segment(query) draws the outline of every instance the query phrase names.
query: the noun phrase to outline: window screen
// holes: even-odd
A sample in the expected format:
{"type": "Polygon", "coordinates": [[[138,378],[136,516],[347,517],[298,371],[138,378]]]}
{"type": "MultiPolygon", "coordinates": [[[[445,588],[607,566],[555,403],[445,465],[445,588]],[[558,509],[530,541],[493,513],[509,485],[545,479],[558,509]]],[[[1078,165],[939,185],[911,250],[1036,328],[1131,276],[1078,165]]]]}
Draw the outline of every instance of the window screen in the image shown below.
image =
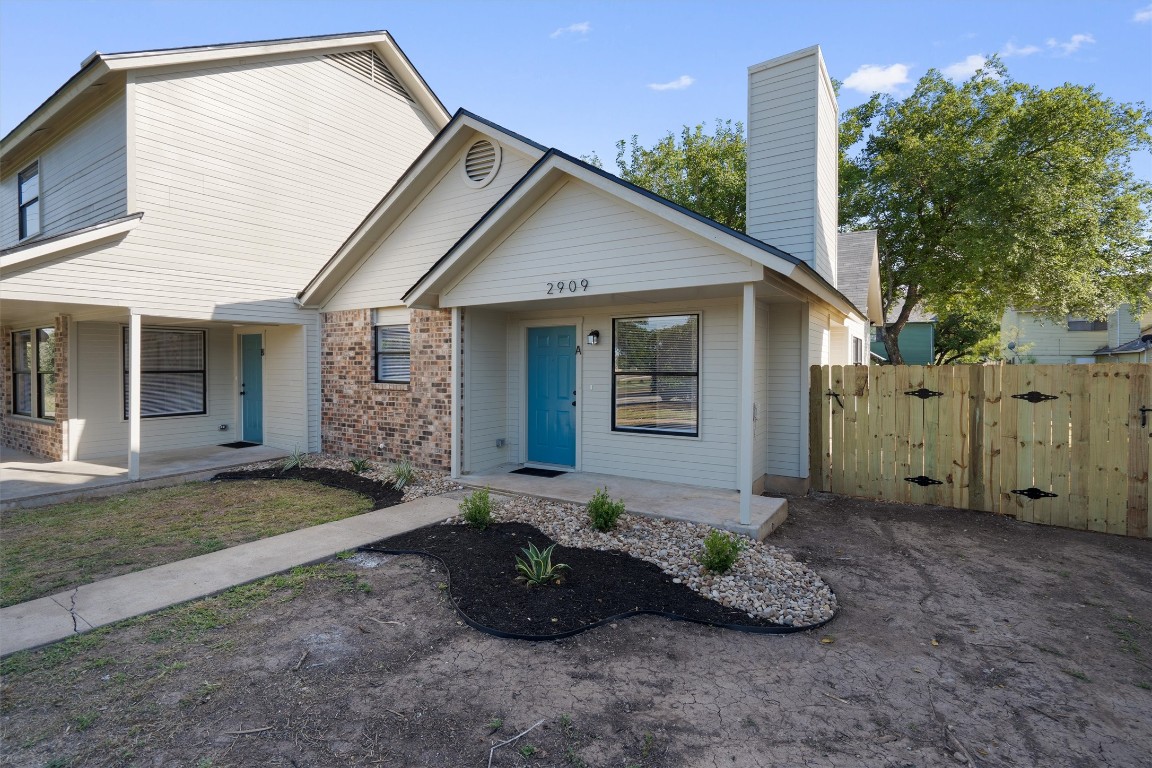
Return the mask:
{"type": "Polygon", "coordinates": [[[615,319],[614,324],[613,429],[617,431],[647,432],[693,436],[698,434],[699,388],[699,314],[615,319]]]}
{"type": "Polygon", "coordinates": [[[374,327],[375,343],[375,381],[385,383],[410,383],[410,331],[408,325],[380,325],[374,327]]]}
{"type": "MultiPolygon", "coordinates": [[[[201,330],[144,328],[141,339],[141,414],[142,418],[204,414],[206,407],[205,332],[201,330]]],[[[129,328],[123,330],[124,356],[124,417],[129,418],[129,367],[130,363],[129,328]]]]}

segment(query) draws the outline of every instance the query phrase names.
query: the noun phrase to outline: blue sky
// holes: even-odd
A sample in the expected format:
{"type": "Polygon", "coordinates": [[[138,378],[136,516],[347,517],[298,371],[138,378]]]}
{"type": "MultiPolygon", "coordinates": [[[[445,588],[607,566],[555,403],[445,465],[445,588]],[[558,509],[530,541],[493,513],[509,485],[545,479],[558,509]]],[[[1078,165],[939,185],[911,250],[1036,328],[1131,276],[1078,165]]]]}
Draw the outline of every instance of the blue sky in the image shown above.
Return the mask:
{"type": "MultiPolygon", "coordinates": [[[[1120,101],[1152,101],[1152,5],[1149,0],[1022,1],[788,2],[434,2],[359,0],[0,0],[0,134],[6,133],[75,72],[92,50],[111,52],[388,28],[448,108],[464,107],[539,141],[579,156],[596,151],[612,170],[616,140],[638,134],[645,145],[682,125],[745,117],[747,66],[819,42],[832,76],[845,81],[841,108],[861,102],[872,89],[905,94],[930,66],[963,77],[988,54],[1001,53],[1014,78],[1046,87],[1065,82],[1094,85],[1104,94],[1120,101]]],[[[1144,153],[1134,165],[1138,176],[1152,180],[1152,158],[1144,153]]]]}

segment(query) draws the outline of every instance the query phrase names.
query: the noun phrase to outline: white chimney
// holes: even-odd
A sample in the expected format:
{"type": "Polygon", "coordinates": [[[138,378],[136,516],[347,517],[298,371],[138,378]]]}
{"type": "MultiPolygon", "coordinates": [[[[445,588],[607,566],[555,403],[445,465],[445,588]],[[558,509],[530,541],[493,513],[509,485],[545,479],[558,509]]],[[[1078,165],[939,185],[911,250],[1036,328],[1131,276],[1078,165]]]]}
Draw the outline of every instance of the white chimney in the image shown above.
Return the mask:
{"type": "Polygon", "coordinates": [[[818,45],[749,67],[747,186],[747,233],[804,260],[835,287],[837,282],[838,160],[838,109],[834,91],[818,45]]]}

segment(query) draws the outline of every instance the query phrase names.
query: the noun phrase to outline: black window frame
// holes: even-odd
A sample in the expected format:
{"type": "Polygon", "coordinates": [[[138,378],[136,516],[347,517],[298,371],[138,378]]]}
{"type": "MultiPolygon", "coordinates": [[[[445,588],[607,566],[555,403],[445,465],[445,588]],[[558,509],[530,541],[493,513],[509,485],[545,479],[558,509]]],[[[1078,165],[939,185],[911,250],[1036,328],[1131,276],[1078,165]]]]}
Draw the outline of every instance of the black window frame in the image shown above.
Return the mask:
{"type": "Polygon", "coordinates": [[[851,351],[854,365],[862,365],[865,361],[865,346],[863,338],[851,336],[851,341],[852,349],[851,351]]]}
{"type": "Polygon", "coordinates": [[[1107,331],[1109,327],[1107,319],[1101,320],[1069,317],[1067,320],[1067,331],[1073,332],[1107,331]]]}
{"type": "Polygon", "coordinates": [[[57,329],[53,326],[39,326],[12,331],[10,335],[11,349],[12,415],[48,421],[55,421],[55,401],[51,414],[45,411],[44,394],[47,389],[44,385],[44,380],[49,377],[52,381],[52,391],[55,392],[56,374],[56,355],[52,355],[50,360],[44,361],[40,353],[41,336],[55,335],[57,329]],[[17,362],[18,336],[27,335],[29,352],[26,356],[27,368],[18,367],[17,362]],[[29,406],[27,411],[20,410],[18,403],[20,388],[19,382],[23,376],[28,379],[29,406]],[[43,369],[46,362],[48,366],[47,370],[43,369]]]}
{"type": "Polygon", "coordinates": [[[611,431],[630,434],[655,435],[694,438],[700,437],[701,362],[702,314],[698,312],[674,313],[612,317],[612,380],[611,403],[611,431]],[[621,372],[617,370],[616,358],[618,322],[625,321],[648,320],[668,317],[696,317],[695,371],[690,373],[655,370],[643,372],[631,371],[621,372]],[[647,375],[654,378],[659,377],[695,378],[694,429],[690,431],[640,427],[618,426],[617,421],[618,406],[617,395],[617,380],[621,376],[647,375]]]}
{"type": "MultiPolygon", "coordinates": [[[[200,393],[201,397],[201,410],[149,414],[141,413],[141,419],[165,418],[207,415],[207,370],[208,364],[207,331],[200,329],[177,328],[157,326],[141,328],[142,336],[150,332],[199,334],[201,341],[202,369],[171,369],[155,370],[142,368],[141,372],[142,408],[144,399],[143,395],[145,385],[144,376],[149,375],[201,373],[200,393]]],[[[130,327],[122,326],[123,406],[123,418],[127,421],[130,417],[129,409],[130,403],[130,327]]]]}
{"type": "Polygon", "coordinates": [[[411,385],[411,328],[410,323],[374,323],[372,327],[373,349],[373,379],[375,383],[411,385]],[[380,361],[382,357],[405,358],[408,363],[408,376],[404,379],[396,378],[380,379],[380,361]],[[381,330],[386,328],[397,329],[404,329],[408,343],[404,351],[381,349],[381,330]]]}
{"type": "Polygon", "coordinates": [[[41,228],[41,212],[40,207],[42,178],[39,167],[39,160],[36,160],[19,173],[17,177],[18,231],[18,239],[23,240],[40,234],[41,228]],[[24,183],[34,175],[37,179],[37,195],[29,200],[24,200],[24,183]],[[27,209],[36,204],[36,214],[35,231],[28,231],[28,219],[25,214],[27,209]]]}

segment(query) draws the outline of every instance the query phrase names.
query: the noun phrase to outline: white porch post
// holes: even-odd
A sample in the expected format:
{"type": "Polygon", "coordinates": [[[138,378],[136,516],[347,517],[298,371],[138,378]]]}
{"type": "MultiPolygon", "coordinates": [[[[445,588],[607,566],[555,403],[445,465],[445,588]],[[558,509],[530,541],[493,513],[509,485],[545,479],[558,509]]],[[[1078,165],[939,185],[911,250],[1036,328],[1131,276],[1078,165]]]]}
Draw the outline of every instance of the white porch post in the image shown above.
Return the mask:
{"type": "Polygon", "coordinates": [[[751,522],[751,501],[753,478],[754,437],[755,432],[753,403],[755,394],[755,335],[756,325],[755,310],[756,306],[754,283],[744,283],[741,305],[742,314],[740,360],[740,390],[738,445],[737,455],[740,502],[740,523],[748,526],[751,522]]]}
{"type": "Polygon", "coordinates": [[[129,480],[138,480],[140,476],[141,418],[141,353],[142,317],[136,310],[131,310],[130,318],[129,337],[129,448],[128,474],[129,480]]]}
{"type": "Polygon", "coordinates": [[[453,479],[459,478],[460,474],[461,435],[460,422],[460,408],[459,401],[461,396],[460,387],[460,307],[453,307],[451,311],[451,423],[451,440],[450,473],[453,479]]]}

